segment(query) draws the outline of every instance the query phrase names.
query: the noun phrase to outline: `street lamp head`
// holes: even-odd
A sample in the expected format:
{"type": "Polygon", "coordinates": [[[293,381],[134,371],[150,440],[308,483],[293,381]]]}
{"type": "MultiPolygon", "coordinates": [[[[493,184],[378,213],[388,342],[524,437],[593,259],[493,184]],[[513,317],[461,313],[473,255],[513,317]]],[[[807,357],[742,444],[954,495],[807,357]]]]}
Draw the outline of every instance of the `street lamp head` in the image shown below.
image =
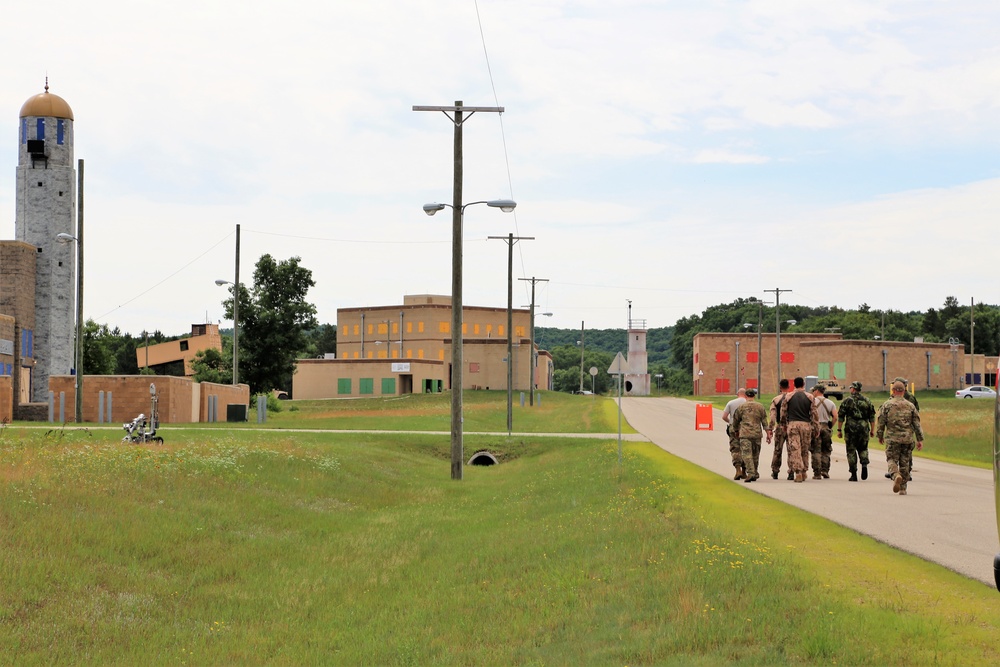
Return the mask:
{"type": "Polygon", "coordinates": [[[234,284],[231,282],[226,280],[218,279],[214,281],[217,286],[229,285],[234,284]]]}
{"type": "Polygon", "coordinates": [[[788,319],[790,320],[786,320],[786,323],[793,326],[797,324],[797,320],[793,319],[788,319]]]}
{"type": "Polygon", "coordinates": [[[552,312],[544,312],[542,313],[538,313],[538,315],[550,317],[554,316],[552,312]]]}
{"type": "Polygon", "coordinates": [[[750,323],[744,323],[743,326],[746,329],[748,329],[752,327],[754,325],[750,323]]]}
{"type": "Polygon", "coordinates": [[[500,208],[502,212],[508,213],[513,211],[517,205],[515,201],[508,199],[500,199],[496,200],[491,200],[486,202],[488,206],[498,208],[500,208]]]}
{"type": "Polygon", "coordinates": [[[74,242],[78,240],[77,237],[67,233],[60,233],[56,235],[57,242],[63,243],[74,242]]]}
{"type": "Polygon", "coordinates": [[[433,216],[437,212],[444,209],[447,206],[444,204],[434,202],[436,203],[430,203],[423,205],[423,211],[429,216],[433,216]]]}

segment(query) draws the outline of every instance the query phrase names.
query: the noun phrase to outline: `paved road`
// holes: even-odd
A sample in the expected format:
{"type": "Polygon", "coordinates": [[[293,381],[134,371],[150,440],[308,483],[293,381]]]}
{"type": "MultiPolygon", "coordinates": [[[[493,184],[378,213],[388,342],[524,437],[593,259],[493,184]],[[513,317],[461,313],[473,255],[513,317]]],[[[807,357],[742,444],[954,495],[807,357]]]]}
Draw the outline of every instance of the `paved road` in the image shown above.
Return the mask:
{"type": "MultiPolygon", "coordinates": [[[[992,471],[916,458],[913,477],[906,496],[894,496],[889,481],[884,478],[886,467],[882,451],[872,450],[869,480],[850,484],[844,444],[835,442],[831,468],[831,478],[827,480],[809,480],[800,484],[789,482],[784,474],[774,481],[770,476],[770,460],[774,446],[763,444],[761,456],[763,472],[760,480],[752,484],[734,483],[824,517],[895,547],[940,564],[961,574],[994,586],[993,557],[999,551],[992,471]]],[[[622,398],[622,411],[628,423],[654,443],[669,452],[732,480],[733,472],[721,411],[714,410],[715,431],[695,431],[695,402],[671,398],[622,398]]],[[[925,442],[927,449],[935,446],[932,438],[925,442]]]]}

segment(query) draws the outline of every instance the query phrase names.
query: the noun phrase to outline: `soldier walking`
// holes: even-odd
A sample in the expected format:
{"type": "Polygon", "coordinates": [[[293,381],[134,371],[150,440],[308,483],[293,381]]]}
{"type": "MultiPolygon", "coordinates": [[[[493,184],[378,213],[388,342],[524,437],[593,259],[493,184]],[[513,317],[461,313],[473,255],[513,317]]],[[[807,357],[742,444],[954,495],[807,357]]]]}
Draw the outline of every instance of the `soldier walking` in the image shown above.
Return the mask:
{"type": "Polygon", "coordinates": [[[794,473],[794,481],[800,483],[805,481],[809,462],[809,451],[814,427],[817,423],[817,416],[816,407],[812,399],[804,390],[804,378],[796,377],[793,382],[795,390],[785,395],[782,418],[786,426],[786,433],[790,464],[794,473]]]}
{"type": "MultiPolygon", "coordinates": [[[[907,379],[902,377],[895,377],[892,383],[900,382],[903,384],[904,388],[903,398],[912,404],[919,413],[919,404],[917,399],[909,390],[909,384],[907,379]]],[[[893,479],[893,474],[890,468],[884,476],[888,479],[893,479]]],[[[887,466],[889,462],[888,451],[886,454],[887,466]]],[[[910,472],[910,476],[912,476],[912,469],[910,472]]],[[[910,481],[909,476],[906,481],[910,481]]]]}
{"type": "Polygon", "coordinates": [[[744,483],[750,483],[759,479],[758,469],[762,435],[765,431],[769,442],[773,432],[767,427],[768,415],[764,407],[754,399],[757,393],[756,389],[751,388],[746,390],[746,402],[739,406],[734,413],[731,428],[739,435],[741,457],[745,471],[744,483]]]}
{"type": "MultiPolygon", "coordinates": [[[[772,400],[770,405],[768,429],[772,431],[774,440],[774,449],[771,464],[772,478],[777,479],[781,469],[783,448],[786,444],[786,431],[785,426],[781,419],[781,412],[785,395],[789,390],[789,379],[781,379],[779,383],[779,393],[772,400]]],[[[788,477],[789,481],[793,480],[793,472],[790,459],[789,458],[788,477]]]]}
{"type": "Polygon", "coordinates": [[[742,404],[746,402],[746,390],[739,387],[736,398],[728,402],[724,409],[722,416],[723,421],[727,423],[726,431],[729,438],[729,449],[731,456],[733,465],[736,471],[734,480],[745,479],[746,477],[745,469],[740,452],[739,436],[736,430],[732,426],[732,418],[734,413],[742,404]]]}
{"type": "Polygon", "coordinates": [[[892,386],[892,397],[881,406],[878,415],[877,435],[880,443],[885,444],[885,450],[893,480],[893,492],[906,496],[906,489],[912,462],[912,455],[915,439],[917,450],[922,449],[924,437],[921,427],[919,413],[913,405],[904,398],[905,385],[897,380],[892,386]]]}
{"type": "Polygon", "coordinates": [[[818,430],[814,431],[814,435],[811,446],[813,474],[813,479],[829,479],[832,450],[832,435],[831,431],[833,424],[838,418],[837,406],[829,399],[825,397],[825,386],[817,385],[811,388],[817,410],[818,430]]]}
{"type": "Polygon", "coordinates": [[[867,467],[869,463],[868,441],[875,433],[875,409],[870,400],[861,393],[862,386],[860,382],[855,381],[850,384],[850,395],[840,404],[838,419],[838,437],[844,437],[850,474],[849,482],[858,482],[857,467],[860,458],[861,468],[861,479],[866,480],[868,476],[867,467]]]}

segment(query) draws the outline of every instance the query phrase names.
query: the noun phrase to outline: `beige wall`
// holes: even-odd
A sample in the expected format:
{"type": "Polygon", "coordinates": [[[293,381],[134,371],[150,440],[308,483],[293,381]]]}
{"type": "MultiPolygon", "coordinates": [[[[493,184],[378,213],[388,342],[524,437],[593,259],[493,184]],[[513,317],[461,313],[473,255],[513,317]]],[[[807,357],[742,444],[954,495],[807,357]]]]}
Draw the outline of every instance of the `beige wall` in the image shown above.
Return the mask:
{"type": "MultiPolygon", "coordinates": [[[[83,422],[97,422],[99,414],[99,392],[112,393],[112,423],[129,421],[141,413],[149,416],[151,408],[150,384],[155,383],[158,397],[158,410],[161,423],[187,423],[203,421],[207,418],[207,395],[211,393],[219,395],[220,411],[224,417],[224,406],[229,403],[249,403],[249,385],[234,386],[205,383],[202,388],[188,378],[168,376],[136,375],[132,376],[83,376],[83,422]],[[199,401],[193,400],[196,395],[200,397],[199,401]]],[[[71,420],[75,414],[75,376],[53,376],[50,381],[50,390],[54,392],[55,408],[58,419],[59,393],[65,392],[65,406],[67,419],[71,420]]],[[[109,421],[105,411],[105,422],[109,421]]]]}
{"type": "Polygon", "coordinates": [[[6,424],[11,422],[13,418],[13,378],[10,376],[0,376],[0,424],[6,424]]]}
{"type": "Polygon", "coordinates": [[[191,362],[199,351],[210,349],[222,350],[222,341],[217,324],[197,324],[192,326],[192,335],[186,338],[147,346],[136,346],[136,360],[139,368],[144,368],[148,366],[153,367],[180,360],[184,361],[186,376],[192,376],[194,372],[191,366],[191,362]]]}

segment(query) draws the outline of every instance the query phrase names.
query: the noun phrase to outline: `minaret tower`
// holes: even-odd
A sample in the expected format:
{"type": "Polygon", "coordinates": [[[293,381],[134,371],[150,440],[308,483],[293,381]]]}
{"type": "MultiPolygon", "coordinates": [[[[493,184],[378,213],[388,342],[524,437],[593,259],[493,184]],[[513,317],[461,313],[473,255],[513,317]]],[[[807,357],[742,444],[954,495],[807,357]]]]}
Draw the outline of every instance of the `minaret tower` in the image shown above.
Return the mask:
{"type": "Polygon", "coordinates": [[[68,375],[72,372],[74,356],[76,248],[73,243],[60,243],[57,234],[75,235],[76,171],[74,167],[73,111],[64,99],[50,92],[47,77],[44,92],[27,99],[20,111],[18,164],[16,178],[16,205],[15,238],[37,247],[35,290],[35,327],[31,342],[35,364],[32,381],[31,401],[47,402],[49,377],[53,375],[68,375]]]}

